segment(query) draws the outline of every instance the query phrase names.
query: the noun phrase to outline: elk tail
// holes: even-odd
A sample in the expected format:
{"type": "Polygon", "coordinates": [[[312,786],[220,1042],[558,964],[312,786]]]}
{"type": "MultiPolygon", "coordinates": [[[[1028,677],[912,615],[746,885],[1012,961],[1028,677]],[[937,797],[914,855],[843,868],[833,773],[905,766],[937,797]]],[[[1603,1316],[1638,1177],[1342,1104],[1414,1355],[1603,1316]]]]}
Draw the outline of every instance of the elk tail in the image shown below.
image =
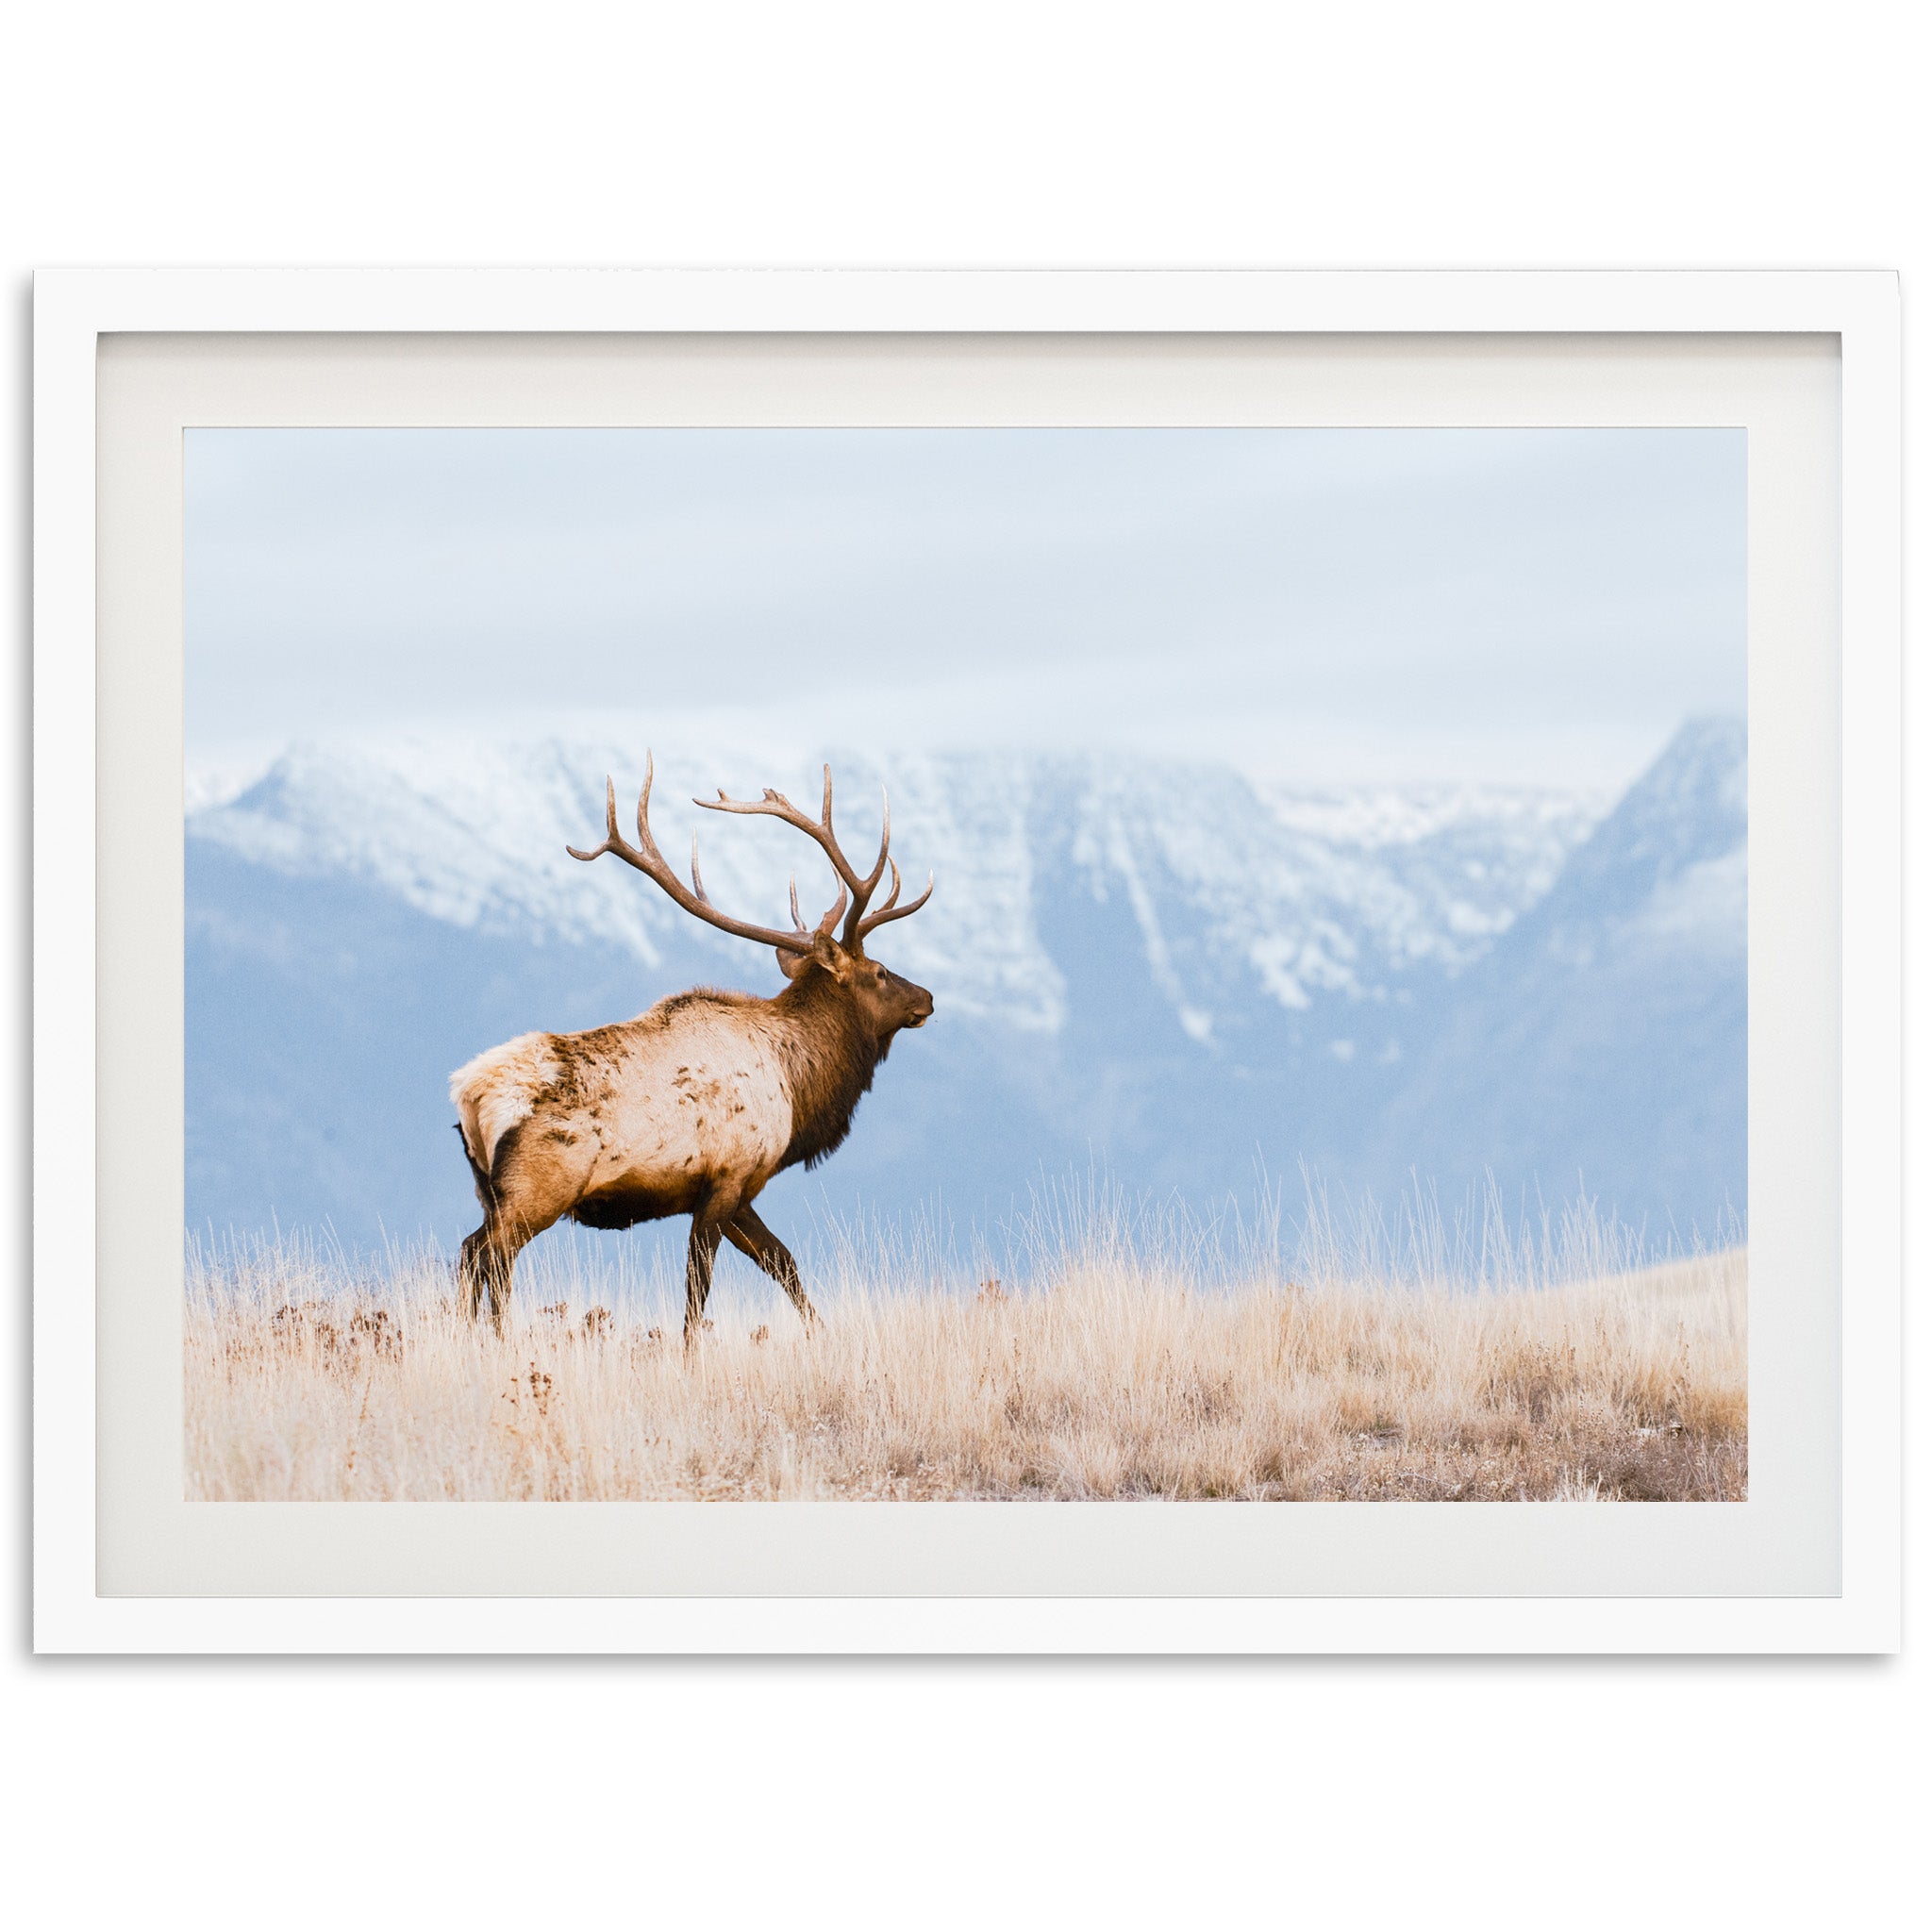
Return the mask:
{"type": "Polygon", "coordinates": [[[477,1161],[463,1122],[453,1124],[462,1141],[465,1157],[472,1173],[479,1203],[488,1214],[497,1206],[497,1190],[490,1172],[477,1161]]]}

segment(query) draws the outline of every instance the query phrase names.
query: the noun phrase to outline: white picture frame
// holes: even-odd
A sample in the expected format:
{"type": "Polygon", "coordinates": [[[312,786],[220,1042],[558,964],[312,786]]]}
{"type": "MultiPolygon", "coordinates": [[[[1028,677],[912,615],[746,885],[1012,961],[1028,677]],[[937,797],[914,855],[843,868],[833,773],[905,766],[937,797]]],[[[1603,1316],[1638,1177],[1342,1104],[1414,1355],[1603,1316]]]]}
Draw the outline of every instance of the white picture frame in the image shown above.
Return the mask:
{"type": "MultiPolygon", "coordinates": [[[[1874,1651],[1896,1647],[1899,1623],[1900,932],[1899,334],[1896,279],[1887,275],[761,274],[557,272],[75,271],[44,275],[36,282],[35,1643],[59,1651],[985,1651],[989,1652],[1559,1651],[1874,1651]],[[252,1593],[166,1588],[103,1593],[103,1431],[120,1411],[120,1361],[101,1323],[120,1320],[97,1275],[116,1191],[99,1166],[101,1065],[101,889],[72,857],[93,848],[110,774],[100,768],[99,600],[115,560],[100,551],[102,339],[186,338],[219,350],[316,338],[821,337],[828,335],[945,339],[1280,337],[1299,341],[1474,342],[1491,384],[1537,339],[1625,347],[1662,338],[1706,344],[1835,337],[1838,373],[1838,891],[1836,1057],[1840,1191],[1836,1591],[1778,1594],[528,1594],[515,1571],[440,1595],[410,1594],[252,1593]]],[[[353,1536],[356,1512],[410,1506],[214,1506],[238,1540],[267,1530],[266,1509],[302,1509],[353,1536]]],[[[1589,1505],[1380,1505],[1391,1526],[1424,1542],[1428,1511],[1522,1510],[1588,1510],[1589,1505]]],[[[552,1506],[550,1537],[593,1537],[592,1506],[552,1506]]],[[[1753,1331],[1754,1469],[1757,1459],[1758,1340],[1753,1331]]]]}

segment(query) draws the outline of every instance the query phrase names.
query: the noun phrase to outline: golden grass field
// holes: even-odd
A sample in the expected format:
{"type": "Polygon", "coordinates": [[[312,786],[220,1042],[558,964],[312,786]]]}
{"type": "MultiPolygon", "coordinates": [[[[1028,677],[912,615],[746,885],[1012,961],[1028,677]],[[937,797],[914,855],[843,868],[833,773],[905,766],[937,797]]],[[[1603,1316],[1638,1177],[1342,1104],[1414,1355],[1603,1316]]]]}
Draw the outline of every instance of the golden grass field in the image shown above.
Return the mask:
{"type": "Polygon", "coordinates": [[[275,1248],[218,1263],[191,1257],[185,1365],[187,1494],[204,1500],[1075,1499],[1741,1500],[1746,1489],[1745,1252],[1739,1247],[1651,1269],[1480,1289],[1257,1269],[1207,1283],[1187,1259],[1149,1259],[1103,1242],[1041,1267],[1024,1287],[922,1281],[845,1263],[812,1285],[824,1320],[810,1338],[770,1284],[721,1277],[701,1345],[687,1358],[667,1287],[644,1307],[573,1258],[521,1264],[514,1322],[505,1339],[457,1313],[447,1264],[431,1257],[395,1261],[377,1276],[275,1248]]]}

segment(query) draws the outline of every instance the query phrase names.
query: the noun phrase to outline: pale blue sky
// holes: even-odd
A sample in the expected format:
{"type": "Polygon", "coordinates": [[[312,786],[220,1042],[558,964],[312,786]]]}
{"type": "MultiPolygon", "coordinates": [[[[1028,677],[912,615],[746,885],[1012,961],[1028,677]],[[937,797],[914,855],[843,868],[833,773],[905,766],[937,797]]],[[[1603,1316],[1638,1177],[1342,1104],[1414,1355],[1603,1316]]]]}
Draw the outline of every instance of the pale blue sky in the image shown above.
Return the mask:
{"type": "Polygon", "coordinates": [[[1256,770],[1309,779],[1492,777],[1520,782],[1623,783],[1690,712],[1743,710],[1745,686],[1744,435],[1729,430],[479,430],[194,429],[187,434],[188,737],[191,755],[269,748],[293,737],[445,725],[522,726],[634,712],[645,731],[679,715],[746,716],[764,734],[808,743],[1095,745],[1173,756],[1225,755],[1256,770]]]}

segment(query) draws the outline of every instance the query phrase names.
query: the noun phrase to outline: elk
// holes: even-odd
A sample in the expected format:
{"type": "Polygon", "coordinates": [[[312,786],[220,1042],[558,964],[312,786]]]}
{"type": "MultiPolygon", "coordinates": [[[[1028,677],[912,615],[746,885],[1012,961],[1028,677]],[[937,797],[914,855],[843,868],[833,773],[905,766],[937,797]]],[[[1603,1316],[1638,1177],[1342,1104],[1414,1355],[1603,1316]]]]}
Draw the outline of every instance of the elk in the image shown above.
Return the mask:
{"type": "Polygon", "coordinates": [[[817,1320],[793,1256],[756,1213],[754,1200],[777,1172],[824,1160],[846,1139],[856,1108],[900,1029],[922,1027],[934,1012],[931,993],[866,957],[865,941],[876,928],[919,910],[934,887],[902,906],[899,865],[890,855],[890,798],[875,864],[860,876],[833,834],[831,767],[824,766],[823,808],[816,821],[769,787],[760,800],[694,800],[710,811],[776,818],[805,833],[827,857],[839,881],[838,899],[811,929],[801,921],[795,873],[791,883],[791,929],[761,927],[721,912],[705,892],[694,837],[689,889],[659,853],[647,819],[655,767],[648,752],[633,845],[619,832],[614,784],[607,780],[607,838],[591,851],[565,850],[586,863],[609,853],[644,874],[688,913],[721,931],[772,947],[789,983],[772,998],[700,987],[662,1000],[633,1020],[573,1034],[528,1033],[482,1054],[452,1074],[450,1091],[485,1220],[461,1246],[458,1297],[475,1322],[486,1291],[498,1333],[506,1326],[515,1256],[530,1240],[563,1217],[604,1230],[688,1214],[685,1347],[698,1336],[719,1243],[727,1239],[782,1287],[809,1331],[817,1320]],[[891,890],[874,909],[870,901],[890,867],[891,890]]]}

